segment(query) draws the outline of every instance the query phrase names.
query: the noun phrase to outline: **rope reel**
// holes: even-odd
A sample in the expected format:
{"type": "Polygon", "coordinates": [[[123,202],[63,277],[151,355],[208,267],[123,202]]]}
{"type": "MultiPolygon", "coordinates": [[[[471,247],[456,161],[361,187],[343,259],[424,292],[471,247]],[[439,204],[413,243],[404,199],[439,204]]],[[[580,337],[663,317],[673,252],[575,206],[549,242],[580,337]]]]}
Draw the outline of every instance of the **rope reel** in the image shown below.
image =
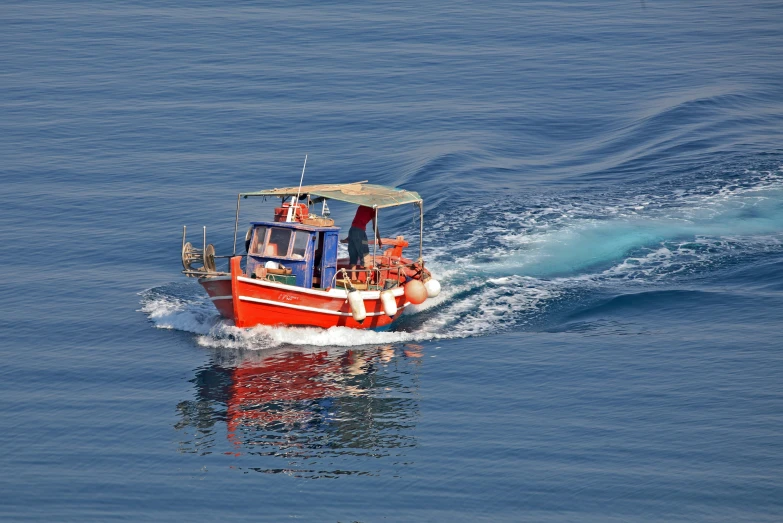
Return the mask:
{"type": "MultiPolygon", "coordinates": [[[[186,242],[182,248],[182,263],[185,271],[200,272],[205,273],[216,272],[215,255],[215,249],[212,244],[208,244],[205,249],[199,249],[193,246],[190,242],[186,242]],[[202,266],[193,266],[199,262],[202,266]]],[[[190,277],[197,277],[197,274],[186,274],[190,277]]]]}

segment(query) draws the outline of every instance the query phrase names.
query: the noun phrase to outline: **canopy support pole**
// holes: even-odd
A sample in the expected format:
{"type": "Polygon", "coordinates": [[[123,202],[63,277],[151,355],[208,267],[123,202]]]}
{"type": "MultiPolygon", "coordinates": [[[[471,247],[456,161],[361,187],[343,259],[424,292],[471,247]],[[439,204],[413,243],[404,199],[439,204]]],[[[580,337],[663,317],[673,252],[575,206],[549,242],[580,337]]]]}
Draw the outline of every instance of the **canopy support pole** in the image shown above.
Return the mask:
{"type": "Polygon", "coordinates": [[[235,229],[232,256],[236,256],[236,247],[238,228],[238,221],[240,209],[240,204],[241,194],[239,194],[237,200],[236,214],[235,221],[235,229]]]}
{"type": "Polygon", "coordinates": [[[420,247],[419,260],[422,261],[423,259],[423,201],[419,201],[420,213],[420,247]]]}
{"type": "Polygon", "coordinates": [[[374,218],[373,223],[374,227],[373,234],[374,239],[373,242],[373,267],[375,267],[376,263],[377,247],[379,239],[378,213],[378,208],[374,206],[374,218]]]}

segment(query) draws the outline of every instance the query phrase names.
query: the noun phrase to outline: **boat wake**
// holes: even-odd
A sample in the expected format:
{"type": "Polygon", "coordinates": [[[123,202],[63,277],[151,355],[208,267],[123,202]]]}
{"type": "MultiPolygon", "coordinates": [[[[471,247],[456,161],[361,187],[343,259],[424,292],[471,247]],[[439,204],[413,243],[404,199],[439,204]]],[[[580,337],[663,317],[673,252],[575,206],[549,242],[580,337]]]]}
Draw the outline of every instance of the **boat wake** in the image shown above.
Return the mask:
{"type": "Polygon", "coordinates": [[[469,208],[456,221],[453,213],[432,213],[428,226],[430,268],[443,287],[441,295],[422,306],[410,307],[393,332],[358,331],[345,328],[322,329],[261,327],[240,330],[221,320],[200,286],[191,281],[161,286],[142,293],[142,310],[156,327],[196,333],[200,345],[219,348],[263,349],[283,345],[358,346],[484,335],[505,331],[549,328],[560,311],[573,311],[601,297],[614,296],[646,288],[671,289],[696,286],[701,279],[714,280],[721,271],[745,265],[762,256],[783,253],[783,166],[762,170],[730,170],[609,194],[541,195],[520,200],[516,208],[499,207],[493,202],[469,208]]]}

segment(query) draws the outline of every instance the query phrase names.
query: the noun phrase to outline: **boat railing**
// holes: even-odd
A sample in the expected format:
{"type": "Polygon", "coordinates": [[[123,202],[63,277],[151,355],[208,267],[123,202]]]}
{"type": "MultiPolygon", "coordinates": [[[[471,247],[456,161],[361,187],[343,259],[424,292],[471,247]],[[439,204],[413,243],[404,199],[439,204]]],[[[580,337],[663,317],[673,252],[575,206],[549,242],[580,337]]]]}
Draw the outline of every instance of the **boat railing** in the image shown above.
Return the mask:
{"type": "Polygon", "coordinates": [[[230,276],[229,272],[218,271],[196,270],[183,270],[182,273],[190,277],[195,277],[200,278],[207,277],[230,276]]]}
{"type": "Polygon", "coordinates": [[[420,260],[414,262],[383,266],[374,265],[368,268],[341,268],[336,271],[331,280],[331,287],[337,287],[339,281],[343,287],[348,288],[366,285],[370,286],[370,281],[377,282],[373,286],[378,288],[395,288],[403,284],[407,275],[407,269],[417,270],[423,267],[423,262],[420,260]],[[347,274],[365,274],[365,281],[353,279],[347,274]],[[386,287],[386,281],[393,281],[394,285],[386,287]],[[383,279],[383,273],[393,277],[383,279]],[[342,274],[343,278],[337,278],[342,274]]]}

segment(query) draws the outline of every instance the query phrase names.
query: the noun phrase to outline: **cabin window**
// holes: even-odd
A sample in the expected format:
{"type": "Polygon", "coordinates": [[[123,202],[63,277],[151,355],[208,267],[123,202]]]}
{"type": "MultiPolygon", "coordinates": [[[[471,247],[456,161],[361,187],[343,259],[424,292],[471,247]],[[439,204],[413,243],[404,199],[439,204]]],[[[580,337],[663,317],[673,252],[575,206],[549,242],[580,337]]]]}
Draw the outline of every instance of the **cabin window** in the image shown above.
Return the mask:
{"type": "Polygon", "coordinates": [[[254,254],[262,254],[263,246],[265,241],[267,228],[266,226],[259,226],[255,228],[255,235],[252,246],[250,252],[254,254]]]}
{"type": "Polygon", "coordinates": [[[293,230],[281,228],[271,228],[270,232],[269,239],[262,255],[266,256],[287,257],[292,233],[293,230]]]}
{"type": "Polygon", "coordinates": [[[310,233],[303,231],[296,231],[295,236],[294,243],[292,253],[292,258],[302,259],[305,257],[308,243],[310,238],[310,233]]]}

